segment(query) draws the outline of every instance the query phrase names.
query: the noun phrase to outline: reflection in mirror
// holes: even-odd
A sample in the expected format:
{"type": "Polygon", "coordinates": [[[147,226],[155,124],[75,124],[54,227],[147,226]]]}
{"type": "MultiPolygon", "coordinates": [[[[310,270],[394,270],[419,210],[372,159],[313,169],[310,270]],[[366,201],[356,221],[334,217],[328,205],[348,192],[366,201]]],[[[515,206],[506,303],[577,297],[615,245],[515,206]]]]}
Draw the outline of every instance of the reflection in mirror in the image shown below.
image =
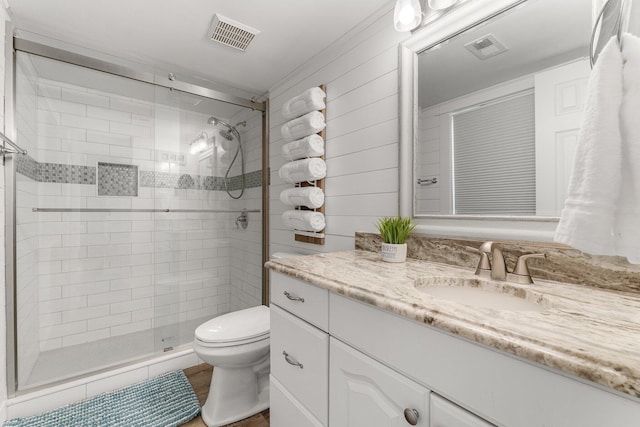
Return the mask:
{"type": "Polygon", "coordinates": [[[591,26],[592,2],[583,0],[529,0],[523,4],[434,47],[418,54],[416,131],[414,153],[414,215],[465,215],[480,216],[557,217],[562,209],[572,165],[578,130],[581,122],[589,71],[588,48],[591,26]]]}

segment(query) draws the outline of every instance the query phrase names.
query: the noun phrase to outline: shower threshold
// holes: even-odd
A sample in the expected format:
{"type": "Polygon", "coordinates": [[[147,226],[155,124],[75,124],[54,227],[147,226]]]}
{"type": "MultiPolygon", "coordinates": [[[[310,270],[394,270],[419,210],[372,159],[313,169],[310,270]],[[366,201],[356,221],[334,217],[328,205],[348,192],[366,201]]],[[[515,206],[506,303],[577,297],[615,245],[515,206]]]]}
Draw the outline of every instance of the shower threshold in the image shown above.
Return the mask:
{"type": "Polygon", "coordinates": [[[81,377],[153,357],[162,355],[167,346],[177,350],[191,345],[196,327],[211,317],[205,317],[170,325],[67,347],[41,352],[27,380],[19,384],[19,390],[24,391],[81,377]],[[162,336],[175,337],[180,337],[179,341],[173,338],[170,343],[161,340],[162,336]]]}

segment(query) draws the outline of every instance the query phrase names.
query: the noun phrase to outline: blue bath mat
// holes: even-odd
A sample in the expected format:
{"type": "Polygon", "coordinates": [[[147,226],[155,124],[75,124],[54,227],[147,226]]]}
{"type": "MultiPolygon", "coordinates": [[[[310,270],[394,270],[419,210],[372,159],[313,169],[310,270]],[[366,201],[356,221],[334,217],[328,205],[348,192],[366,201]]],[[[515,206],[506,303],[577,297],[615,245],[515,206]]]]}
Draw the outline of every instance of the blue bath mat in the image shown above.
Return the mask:
{"type": "Polygon", "coordinates": [[[175,371],[110,392],[101,394],[39,415],[9,420],[4,423],[5,427],[108,427],[162,427],[177,426],[190,420],[199,414],[200,410],[199,402],[188,380],[182,371],[175,371]]]}

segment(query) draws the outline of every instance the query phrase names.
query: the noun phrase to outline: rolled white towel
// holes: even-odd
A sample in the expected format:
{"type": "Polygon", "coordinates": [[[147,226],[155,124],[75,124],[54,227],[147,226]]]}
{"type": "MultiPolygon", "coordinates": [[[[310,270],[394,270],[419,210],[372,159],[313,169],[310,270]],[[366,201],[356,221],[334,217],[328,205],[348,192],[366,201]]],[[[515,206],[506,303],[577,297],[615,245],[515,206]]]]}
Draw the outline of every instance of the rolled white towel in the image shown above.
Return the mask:
{"type": "Polygon", "coordinates": [[[310,157],[321,157],[324,153],[324,140],[320,135],[314,134],[303,138],[290,142],[282,146],[282,154],[284,158],[290,161],[310,157]]]}
{"type": "Polygon", "coordinates": [[[287,122],[282,126],[281,131],[283,138],[288,141],[291,141],[311,135],[319,132],[325,128],[325,124],[324,115],[318,111],[313,111],[301,117],[287,122]]]}
{"type": "Polygon", "coordinates": [[[281,215],[284,226],[288,228],[305,231],[312,231],[317,232],[322,231],[325,227],[325,218],[323,214],[319,212],[295,210],[288,210],[281,215]]]}
{"type": "Polygon", "coordinates": [[[323,190],[317,187],[301,187],[297,188],[293,188],[284,190],[280,193],[280,199],[282,203],[288,206],[304,206],[313,209],[321,207],[324,203],[324,194],[323,190]]]}
{"type": "Polygon", "coordinates": [[[298,117],[313,111],[325,109],[325,104],[324,99],[326,95],[322,89],[318,87],[314,87],[307,90],[301,94],[290,99],[284,103],[282,110],[283,117],[288,120],[298,117]]]}
{"type": "Polygon", "coordinates": [[[310,158],[285,163],[279,170],[279,175],[281,179],[291,183],[296,183],[321,179],[326,176],[326,164],[323,159],[315,158],[310,158]]]}

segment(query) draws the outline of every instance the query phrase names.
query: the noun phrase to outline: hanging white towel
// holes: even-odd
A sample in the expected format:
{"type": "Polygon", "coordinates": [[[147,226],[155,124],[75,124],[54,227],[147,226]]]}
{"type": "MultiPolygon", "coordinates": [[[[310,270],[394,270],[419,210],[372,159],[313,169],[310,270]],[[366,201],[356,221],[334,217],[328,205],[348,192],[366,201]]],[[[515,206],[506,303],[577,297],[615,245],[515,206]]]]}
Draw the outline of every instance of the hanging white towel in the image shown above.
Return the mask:
{"type": "Polygon", "coordinates": [[[613,236],[615,221],[615,212],[618,201],[621,182],[621,142],[619,112],[622,101],[622,73],[623,59],[615,36],[605,45],[598,58],[590,77],[583,121],[579,134],[574,166],[567,198],[555,236],[555,240],[591,254],[615,255],[615,244],[613,236]]]}
{"type": "Polygon", "coordinates": [[[301,117],[287,122],[282,126],[281,131],[283,138],[288,141],[291,141],[311,135],[319,132],[325,128],[325,124],[324,115],[316,110],[301,117]]]}
{"type": "Polygon", "coordinates": [[[323,214],[319,212],[295,210],[284,211],[281,217],[284,225],[288,228],[305,231],[312,231],[317,232],[322,231],[325,227],[325,218],[323,214]]]}
{"type": "Polygon", "coordinates": [[[324,140],[320,135],[314,134],[307,137],[293,141],[282,146],[282,154],[284,158],[290,161],[293,160],[310,157],[321,157],[324,153],[324,140]]]}
{"type": "Polygon", "coordinates": [[[285,163],[279,170],[279,174],[280,178],[290,183],[296,183],[321,179],[326,176],[326,164],[323,159],[315,158],[310,158],[285,163]]]}
{"type": "Polygon", "coordinates": [[[624,34],[622,42],[623,48],[622,56],[625,62],[623,74],[623,92],[622,105],[620,111],[620,123],[622,142],[621,188],[616,221],[616,226],[614,232],[617,254],[626,257],[631,263],[640,264],[640,38],[629,34],[624,34]]]}
{"type": "Polygon", "coordinates": [[[325,108],[325,104],[324,100],[326,95],[324,91],[319,87],[314,87],[307,90],[301,94],[292,98],[285,102],[282,108],[282,114],[285,119],[289,120],[317,110],[321,110],[325,108]]]}
{"type": "Polygon", "coordinates": [[[282,203],[288,206],[302,206],[314,209],[321,207],[324,203],[324,194],[323,190],[317,187],[301,187],[297,188],[293,188],[284,190],[280,193],[280,199],[282,203]]]}

